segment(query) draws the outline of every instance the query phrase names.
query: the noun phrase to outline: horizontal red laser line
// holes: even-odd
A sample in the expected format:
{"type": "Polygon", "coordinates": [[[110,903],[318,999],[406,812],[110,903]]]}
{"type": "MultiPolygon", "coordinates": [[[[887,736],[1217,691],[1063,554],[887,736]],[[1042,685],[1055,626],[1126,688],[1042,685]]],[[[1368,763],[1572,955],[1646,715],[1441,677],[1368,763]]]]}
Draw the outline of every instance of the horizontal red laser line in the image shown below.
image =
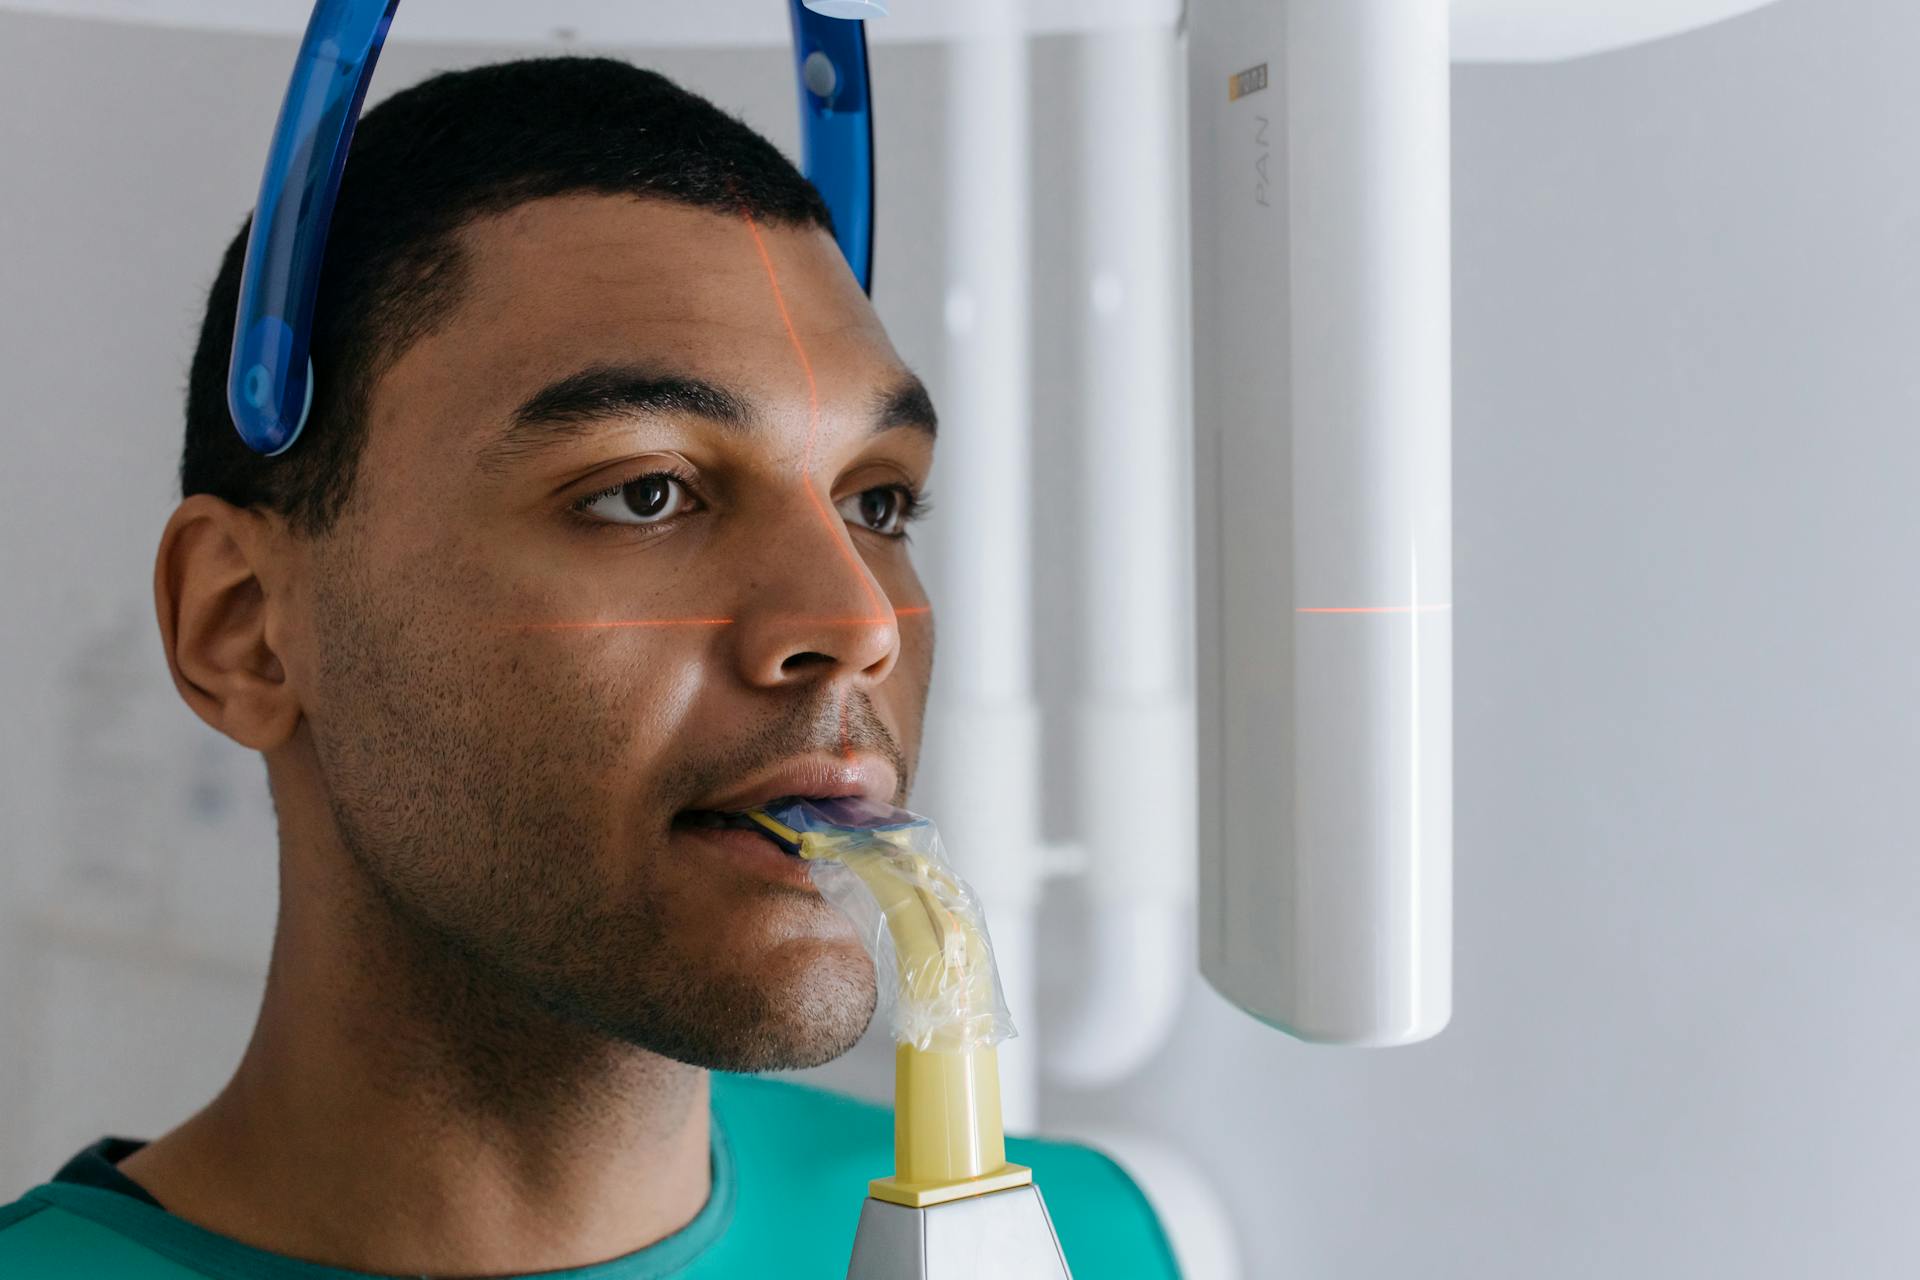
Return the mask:
{"type": "Polygon", "coordinates": [[[1303,607],[1295,609],[1297,613],[1310,614],[1398,614],[1449,611],[1451,604],[1431,604],[1429,605],[1343,607],[1303,607]]]}
{"type": "Polygon", "coordinates": [[[561,630],[584,629],[731,625],[735,620],[731,618],[680,618],[676,619],[644,619],[541,622],[514,624],[504,624],[513,629],[528,630],[561,630]]]}

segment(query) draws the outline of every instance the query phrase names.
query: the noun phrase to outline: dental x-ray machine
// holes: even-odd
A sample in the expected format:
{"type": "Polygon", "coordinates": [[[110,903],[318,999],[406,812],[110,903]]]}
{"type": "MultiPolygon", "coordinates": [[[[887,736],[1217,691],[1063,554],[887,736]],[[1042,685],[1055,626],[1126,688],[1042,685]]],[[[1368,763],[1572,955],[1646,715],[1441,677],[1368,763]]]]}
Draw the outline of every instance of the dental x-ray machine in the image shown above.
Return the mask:
{"type": "MultiPolygon", "coordinates": [[[[1251,1014],[1304,1040],[1363,1045],[1408,1044],[1440,1031],[1450,1014],[1451,816],[1447,9],[1428,0],[1195,0],[1189,5],[1199,610],[1200,965],[1212,984],[1251,1014]]],[[[1010,1279],[1065,1276],[1066,1266],[1031,1175],[1004,1161],[993,1045],[1003,1018],[984,927],[966,889],[925,846],[931,824],[902,813],[835,813],[775,808],[741,817],[802,856],[855,869],[839,882],[873,911],[876,960],[893,959],[899,1002],[940,993],[944,1022],[901,1041],[896,1097],[897,1175],[874,1182],[848,1274],[863,1277],[943,1277],[980,1274],[982,1241],[996,1245],[990,1273],[1010,1279]]],[[[318,0],[271,145],[245,261],[229,379],[229,408],[247,445],[271,456],[294,444],[310,410],[315,375],[307,348],[328,225],[354,126],[398,0],[318,0]]],[[[870,286],[874,148],[863,18],[885,12],[875,0],[790,0],[806,173],[826,198],[842,250],[863,287],[870,286]]]]}

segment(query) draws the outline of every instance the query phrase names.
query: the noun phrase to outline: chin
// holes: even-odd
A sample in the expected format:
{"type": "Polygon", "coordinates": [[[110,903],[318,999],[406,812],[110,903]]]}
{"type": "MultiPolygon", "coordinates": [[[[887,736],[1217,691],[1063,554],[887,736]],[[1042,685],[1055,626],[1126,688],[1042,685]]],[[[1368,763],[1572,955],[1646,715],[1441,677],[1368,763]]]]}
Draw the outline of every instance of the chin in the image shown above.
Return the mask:
{"type": "Polygon", "coordinates": [[[845,1054],[859,1041],[875,1013],[877,992],[873,961],[856,943],[850,942],[818,942],[780,947],[769,958],[768,968],[754,977],[755,995],[742,1003],[758,1014],[739,1027],[735,1038],[740,1060],[752,1063],[723,1069],[752,1071],[800,1069],[820,1066],[845,1054]]]}
{"type": "Polygon", "coordinates": [[[850,935],[792,938],[757,946],[719,936],[693,954],[682,952],[670,968],[652,968],[643,961],[609,968],[628,977],[628,982],[591,991],[575,990],[565,1004],[587,1014],[586,1021],[618,1039],[688,1065],[727,1072],[793,1070],[819,1066],[843,1055],[859,1040],[876,1012],[875,963],[850,935]]]}

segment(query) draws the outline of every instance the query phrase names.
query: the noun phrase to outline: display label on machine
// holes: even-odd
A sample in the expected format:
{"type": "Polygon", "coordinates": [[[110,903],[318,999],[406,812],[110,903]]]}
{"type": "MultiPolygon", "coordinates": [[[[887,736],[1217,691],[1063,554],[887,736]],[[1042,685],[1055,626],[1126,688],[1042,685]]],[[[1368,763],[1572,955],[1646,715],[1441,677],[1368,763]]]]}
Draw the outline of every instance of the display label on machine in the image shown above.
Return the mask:
{"type": "Polygon", "coordinates": [[[1235,101],[1243,97],[1268,87],[1268,64],[1264,62],[1252,68],[1233,74],[1229,79],[1229,101],[1235,101]]]}

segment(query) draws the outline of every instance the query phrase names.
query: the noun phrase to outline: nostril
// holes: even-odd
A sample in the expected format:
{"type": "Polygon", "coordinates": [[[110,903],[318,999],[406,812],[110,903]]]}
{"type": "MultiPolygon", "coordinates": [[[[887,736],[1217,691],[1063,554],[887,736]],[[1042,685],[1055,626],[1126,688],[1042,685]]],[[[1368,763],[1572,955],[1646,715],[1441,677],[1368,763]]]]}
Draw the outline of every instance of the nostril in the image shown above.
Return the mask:
{"type": "Polygon", "coordinates": [[[809,651],[791,655],[782,662],[781,669],[784,674],[822,665],[831,666],[835,665],[835,660],[829,655],[817,652],[809,651]]]}

